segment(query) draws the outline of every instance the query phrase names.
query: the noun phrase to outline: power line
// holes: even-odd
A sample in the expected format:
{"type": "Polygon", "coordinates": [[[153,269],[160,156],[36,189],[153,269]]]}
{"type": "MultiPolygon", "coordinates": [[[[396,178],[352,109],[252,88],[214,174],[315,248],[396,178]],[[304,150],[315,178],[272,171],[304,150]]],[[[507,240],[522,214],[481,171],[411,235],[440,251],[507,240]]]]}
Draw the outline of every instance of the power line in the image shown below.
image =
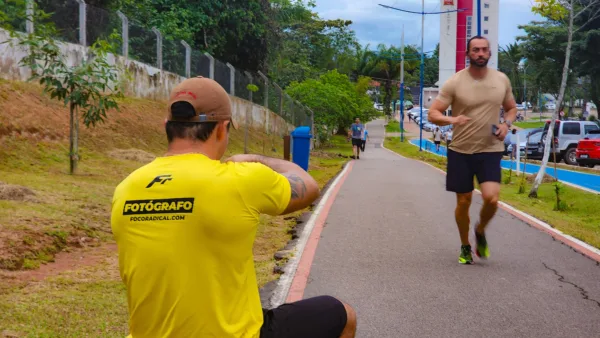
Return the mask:
{"type": "Polygon", "coordinates": [[[405,10],[390,6],[379,4],[381,6],[390,9],[413,14],[426,15],[438,14],[442,14],[454,12],[461,12],[466,10],[466,8],[453,10],[448,11],[432,12],[420,12],[405,10]]]}

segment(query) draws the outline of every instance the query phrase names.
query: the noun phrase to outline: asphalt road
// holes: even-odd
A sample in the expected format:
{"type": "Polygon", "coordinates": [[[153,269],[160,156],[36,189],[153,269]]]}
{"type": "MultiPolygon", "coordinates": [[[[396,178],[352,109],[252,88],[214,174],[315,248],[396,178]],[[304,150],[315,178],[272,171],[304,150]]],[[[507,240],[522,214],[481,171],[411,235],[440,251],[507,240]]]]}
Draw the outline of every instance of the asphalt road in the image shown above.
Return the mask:
{"type": "MultiPolygon", "coordinates": [[[[325,294],[335,296],[355,307],[358,317],[358,337],[600,337],[600,265],[501,210],[490,225],[487,235],[492,257],[486,261],[476,260],[476,265],[464,266],[457,263],[460,245],[454,218],[455,196],[445,191],[445,176],[427,165],[397,156],[378,146],[384,133],[382,120],[368,124],[370,141],[340,190],[330,212],[317,249],[304,298],[325,294]]],[[[482,200],[475,194],[471,210],[472,224],[476,221],[482,200]]]]}

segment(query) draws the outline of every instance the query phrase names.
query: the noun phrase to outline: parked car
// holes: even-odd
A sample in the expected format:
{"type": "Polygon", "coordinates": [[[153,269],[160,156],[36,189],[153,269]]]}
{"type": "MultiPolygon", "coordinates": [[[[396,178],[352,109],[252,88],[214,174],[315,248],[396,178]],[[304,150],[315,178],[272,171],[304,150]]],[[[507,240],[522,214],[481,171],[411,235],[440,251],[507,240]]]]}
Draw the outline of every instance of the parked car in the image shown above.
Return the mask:
{"type": "Polygon", "coordinates": [[[539,128],[533,132],[529,134],[529,138],[527,142],[526,147],[527,159],[536,159],[538,160],[543,158],[543,147],[539,146],[543,142],[542,137],[543,133],[543,129],[539,128]]]}
{"type": "Polygon", "coordinates": [[[577,163],[581,166],[587,166],[591,168],[600,163],[600,130],[593,130],[588,133],[583,139],[579,141],[576,150],[576,159],[577,163]]]}
{"type": "MultiPolygon", "coordinates": [[[[556,159],[559,163],[562,159],[566,163],[572,165],[577,165],[576,149],[579,141],[585,137],[589,133],[593,131],[600,130],[600,128],[596,123],[589,121],[563,121],[557,120],[555,124],[553,135],[553,141],[551,145],[551,158],[553,158],[553,153],[556,153],[556,159]]],[[[551,121],[546,121],[538,149],[542,147],[543,150],[545,135],[547,134],[549,127],[551,121]]]]}
{"type": "Polygon", "coordinates": [[[509,155],[512,151],[512,144],[516,142],[517,134],[519,138],[519,145],[520,155],[524,157],[527,139],[527,136],[534,132],[540,132],[544,129],[540,128],[530,128],[526,129],[518,130],[516,134],[512,134],[512,132],[509,132],[504,141],[505,149],[504,155],[509,155]]]}
{"type": "Polygon", "coordinates": [[[430,122],[425,122],[423,125],[423,130],[428,131],[434,131],[437,126],[430,122]]]}
{"type": "MultiPolygon", "coordinates": [[[[423,117],[423,121],[422,124],[427,123],[428,121],[428,114],[424,113],[426,112],[424,110],[422,117],[423,117]]],[[[418,115],[417,115],[414,120],[417,124],[421,123],[421,117],[418,115]]]]}
{"type": "MultiPolygon", "coordinates": [[[[414,121],[418,121],[416,120],[420,115],[420,107],[416,107],[412,109],[408,112],[408,117],[414,121]]],[[[423,108],[423,114],[424,116],[427,115],[429,109],[423,108]]]]}

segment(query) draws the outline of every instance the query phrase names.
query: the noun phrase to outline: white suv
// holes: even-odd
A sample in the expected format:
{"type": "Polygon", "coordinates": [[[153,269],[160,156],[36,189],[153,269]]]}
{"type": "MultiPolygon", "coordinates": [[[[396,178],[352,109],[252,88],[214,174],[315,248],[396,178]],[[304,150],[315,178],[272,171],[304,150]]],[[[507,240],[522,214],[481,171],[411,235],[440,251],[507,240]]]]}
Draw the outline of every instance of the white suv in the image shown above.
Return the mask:
{"type": "MultiPolygon", "coordinates": [[[[550,160],[553,160],[552,152],[556,152],[556,157],[558,162],[564,159],[564,162],[571,165],[577,165],[576,156],[576,150],[579,140],[583,139],[587,133],[593,130],[600,130],[600,127],[595,122],[587,121],[564,121],[556,120],[554,129],[550,160]]],[[[546,121],[540,142],[539,147],[543,151],[544,141],[551,121],[546,121]]]]}

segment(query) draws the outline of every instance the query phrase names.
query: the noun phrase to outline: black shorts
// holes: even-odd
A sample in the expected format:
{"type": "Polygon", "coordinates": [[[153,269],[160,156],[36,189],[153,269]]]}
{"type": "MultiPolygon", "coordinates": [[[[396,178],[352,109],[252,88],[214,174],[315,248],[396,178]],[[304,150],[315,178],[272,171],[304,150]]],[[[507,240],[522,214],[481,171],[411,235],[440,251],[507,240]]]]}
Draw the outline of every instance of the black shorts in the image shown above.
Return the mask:
{"type": "Polygon", "coordinates": [[[436,145],[440,145],[441,143],[441,141],[434,141],[435,146],[436,145]]]}
{"type": "Polygon", "coordinates": [[[501,183],[502,170],[500,165],[502,157],[502,152],[496,152],[469,154],[465,154],[453,151],[449,149],[448,154],[446,185],[446,190],[457,193],[468,193],[474,191],[474,177],[477,177],[479,184],[486,182],[494,182],[501,183]]]}
{"type": "Polygon", "coordinates": [[[355,146],[361,146],[362,144],[362,140],[360,139],[352,138],[352,145],[355,146]]]}
{"type": "Polygon", "coordinates": [[[260,338],[336,338],[340,336],[346,325],[347,321],[347,315],[346,310],[342,302],[330,296],[321,296],[310,298],[291,303],[284,304],[276,308],[269,310],[263,310],[264,321],[260,334],[260,338]]]}

